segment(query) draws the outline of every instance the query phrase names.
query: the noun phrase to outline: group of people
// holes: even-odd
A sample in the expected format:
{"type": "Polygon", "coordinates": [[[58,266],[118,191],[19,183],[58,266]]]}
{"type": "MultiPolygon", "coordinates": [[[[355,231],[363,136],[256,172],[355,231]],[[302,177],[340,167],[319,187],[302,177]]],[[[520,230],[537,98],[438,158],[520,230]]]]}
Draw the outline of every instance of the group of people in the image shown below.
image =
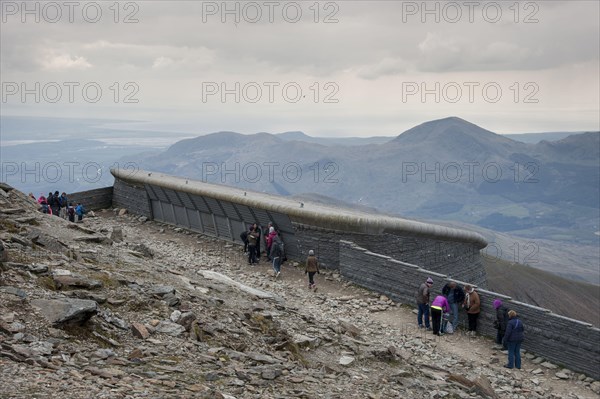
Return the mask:
{"type": "Polygon", "coordinates": [[[75,222],[75,216],[77,216],[77,221],[81,221],[86,211],[83,205],[79,202],[74,208],[73,203],[69,201],[66,193],[59,194],[59,190],[53,193],[49,191],[48,196],[40,195],[40,197],[36,199],[32,192],[28,195],[40,205],[39,210],[43,213],[61,217],[67,219],[71,222],[75,222]]]}
{"type": "MultiPolygon", "coordinates": [[[[248,255],[248,264],[252,265],[260,263],[261,251],[261,243],[264,236],[265,252],[267,260],[272,262],[273,271],[273,275],[276,280],[281,274],[281,265],[286,259],[284,243],[280,233],[275,227],[272,222],[269,222],[265,231],[263,232],[260,226],[256,223],[252,224],[248,229],[240,234],[240,238],[244,244],[244,253],[248,255]]],[[[308,288],[312,290],[316,290],[316,284],[314,280],[315,273],[320,275],[319,264],[313,250],[309,250],[307,259],[305,265],[305,273],[309,276],[308,288]]]]}
{"type": "Polygon", "coordinates": [[[252,265],[260,263],[261,252],[261,244],[263,241],[263,237],[265,237],[264,242],[266,251],[265,252],[268,261],[272,261],[274,277],[278,278],[281,272],[281,264],[286,260],[285,255],[284,244],[279,232],[275,228],[270,221],[264,234],[262,230],[256,222],[249,227],[248,230],[241,233],[240,237],[244,244],[244,253],[248,255],[248,264],[252,265]]]}
{"type": "MultiPolygon", "coordinates": [[[[418,287],[416,298],[418,308],[417,317],[418,327],[433,331],[433,335],[442,335],[446,333],[451,333],[457,330],[459,314],[459,306],[466,310],[468,321],[468,335],[472,336],[476,334],[478,318],[481,311],[481,299],[474,287],[468,284],[464,286],[464,290],[454,282],[450,282],[443,287],[441,295],[436,296],[430,306],[430,294],[434,281],[430,277],[418,287]]],[[[497,329],[496,344],[508,352],[508,362],[504,367],[521,369],[520,347],[524,337],[524,326],[516,311],[506,309],[501,300],[497,299],[492,303],[497,315],[493,325],[497,329]]]]}

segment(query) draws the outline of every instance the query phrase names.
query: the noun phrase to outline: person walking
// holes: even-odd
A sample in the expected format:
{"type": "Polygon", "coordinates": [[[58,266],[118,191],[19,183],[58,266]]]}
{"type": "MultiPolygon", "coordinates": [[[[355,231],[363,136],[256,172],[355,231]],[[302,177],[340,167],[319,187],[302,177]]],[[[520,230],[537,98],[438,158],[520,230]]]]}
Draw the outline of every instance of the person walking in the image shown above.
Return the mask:
{"type": "Polygon", "coordinates": [[[273,259],[272,258],[270,254],[271,254],[271,249],[273,242],[274,238],[277,236],[277,232],[276,232],[274,227],[270,225],[268,232],[266,240],[266,253],[269,260],[273,259]]]}
{"type": "Polygon", "coordinates": [[[308,274],[309,283],[308,286],[309,289],[314,289],[316,292],[316,285],[314,281],[314,275],[320,273],[318,262],[313,250],[309,250],[308,256],[306,262],[305,270],[305,274],[308,274]]]}
{"type": "Polygon", "coordinates": [[[60,217],[64,219],[67,219],[68,214],[67,216],[68,199],[67,195],[64,191],[59,198],[60,213],[60,217]]]}
{"type": "Polygon", "coordinates": [[[431,305],[431,319],[433,327],[433,335],[443,335],[442,326],[442,320],[444,313],[449,313],[450,309],[449,303],[445,296],[441,295],[437,295],[431,305]]]}
{"type": "Polygon", "coordinates": [[[463,306],[467,312],[468,320],[468,334],[474,336],[476,335],[477,325],[477,320],[479,316],[480,312],[480,298],[474,287],[470,285],[465,285],[465,293],[466,291],[465,299],[463,303],[463,306]]]}
{"type": "Polygon", "coordinates": [[[423,318],[424,320],[425,329],[429,330],[431,329],[430,325],[429,314],[430,290],[433,285],[433,280],[429,277],[425,282],[421,284],[417,292],[416,301],[418,306],[418,310],[417,319],[419,328],[423,328],[423,318]]]}
{"type": "Polygon", "coordinates": [[[502,342],[508,347],[508,363],[503,367],[511,369],[514,367],[521,370],[521,361],[520,348],[524,338],[524,326],[521,320],[519,319],[516,311],[510,310],[508,314],[509,319],[504,337],[502,342]]]}
{"type": "Polygon", "coordinates": [[[260,259],[261,253],[261,241],[262,233],[261,229],[256,222],[253,225],[254,233],[256,237],[255,251],[255,255],[256,263],[258,263],[260,259]]]}
{"type": "Polygon", "coordinates": [[[459,309],[459,305],[462,304],[465,298],[465,294],[462,288],[458,286],[456,282],[452,281],[443,286],[442,293],[447,299],[452,313],[452,317],[451,324],[455,332],[458,326],[459,315],[458,313],[459,309]]]}
{"type": "Polygon", "coordinates": [[[258,263],[256,256],[256,245],[258,237],[257,233],[255,231],[255,225],[253,225],[248,232],[247,236],[248,244],[248,263],[251,265],[258,263]]]}
{"type": "Polygon", "coordinates": [[[494,320],[494,326],[497,330],[496,343],[498,347],[493,349],[500,349],[507,350],[506,346],[503,343],[503,339],[509,319],[508,316],[508,311],[500,299],[494,299],[493,306],[496,311],[496,320],[494,320]]]}
{"type": "Polygon", "coordinates": [[[270,259],[272,259],[273,265],[274,276],[277,280],[281,273],[281,266],[282,260],[284,255],[283,242],[280,237],[276,232],[272,240],[269,256],[270,259]]]}

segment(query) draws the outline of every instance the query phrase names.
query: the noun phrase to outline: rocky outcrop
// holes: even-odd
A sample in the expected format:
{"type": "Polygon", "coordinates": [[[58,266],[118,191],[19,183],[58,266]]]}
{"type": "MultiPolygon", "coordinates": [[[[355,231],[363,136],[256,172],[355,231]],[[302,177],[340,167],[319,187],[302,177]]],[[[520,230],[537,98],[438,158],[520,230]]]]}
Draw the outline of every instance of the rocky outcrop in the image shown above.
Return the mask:
{"type": "Polygon", "coordinates": [[[90,231],[108,233],[116,226],[122,227],[124,241],[104,244],[74,240],[83,230],[66,228],[62,221],[30,210],[13,189],[8,200],[32,213],[39,225],[21,224],[12,215],[0,216],[12,232],[0,230],[13,262],[2,275],[0,290],[0,382],[5,397],[58,396],[67,391],[70,399],[97,397],[126,398],[178,398],[185,397],[238,399],[279,398],[471,398],[475,397],[522,398],[588,398],[600,391],[600,384],[583,375],[565,369],[525,352],[523,370],[514,373],[502,367],[506,355],[491,349],[492,341],[462,334],[440,337],[416,328],[412,311],[386,296],[358,288],[336,273],[324,269],[316,278],[319,291],[307,290],[305,274],[291,261],[283,265],[281,277],[273,279],[269,263],[248,266],[240,248],[151,221],[143,222],[131,214],[117,217],[112,211],[98,212],[98,218],[86,218],[82,224],[90,231]],[[73,257],[44,247],[23,245],[3,237],[21,230],[27,234],[35,229],[49,240],[59,237],[73,257]],[[137,256],[130,250],[139,244],[152,249],[153,256],[137,256]],[[64,285],[66,277],[101,283],[64,285]]]}

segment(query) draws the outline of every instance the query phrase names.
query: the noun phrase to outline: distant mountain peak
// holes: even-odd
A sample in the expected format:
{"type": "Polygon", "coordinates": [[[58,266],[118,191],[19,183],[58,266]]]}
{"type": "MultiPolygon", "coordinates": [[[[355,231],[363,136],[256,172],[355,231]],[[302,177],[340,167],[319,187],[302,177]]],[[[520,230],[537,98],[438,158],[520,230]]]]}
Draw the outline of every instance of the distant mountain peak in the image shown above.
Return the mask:
{"type": "Polygon", "coordinates": [[[398,136],[394,141],[403,145],[407,145],[428,142],[432,144],[440,144],[458,141],[476,141],[482,144],[486,143],[493,144],[513,144],[515,141],[492,132],[470,122],[455,116],[424,122],[423,123],[408,130],[398,136]]]}
{"type": "Polygon", "coordinates": [[[276,134],[277,137],[288,139],[301,140],[309,138],[313,138],[301,131],[287,131],[289,132],[284,132],[276,134]]]}

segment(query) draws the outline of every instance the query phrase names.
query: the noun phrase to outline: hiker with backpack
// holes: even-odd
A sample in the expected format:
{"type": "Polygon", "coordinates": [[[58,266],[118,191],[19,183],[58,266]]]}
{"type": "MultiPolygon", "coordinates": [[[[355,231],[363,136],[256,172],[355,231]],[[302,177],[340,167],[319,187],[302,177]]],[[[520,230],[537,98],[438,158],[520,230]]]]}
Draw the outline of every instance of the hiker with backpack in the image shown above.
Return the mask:
{"type": "Polygon", "coordinates": [[[316,290],[316,285],[314,281],[314,274],[320,274],[319,265],[316,257],[313,250],[309,250],[308,256],[306,261],[305,270],[305,274],[308,274],[309,284],[307,288],[316,290]]]}
{"type": "Polygon", "coordinates": [[[504,337],[509,319],[508,314],[508,309],[505,307],[500,299],[494,299],[493,306],[496,311],[496,318],[494,321],[494,326],[497,330],[496,343],[498,345],[497,349],[507,350],[507,346],[503,344],[503,337],[504,337]]]}
{"type": "Polygon", "coordinates": [[[270,254],[270,258],[272,259],[273,265],[274,277],[278,278],[281,272],[281,265],[285,254],[284,249],[284,244],[281,238],[277,232],[275,232],[275,235],[272,241],[271,245],[270,254]]]}
{"type": "Polygon", "coordinates": [[[480,312],[480,308],[481,304],[479,295],[471,285],[465,285],[465,289],[466,295],[465,299],[463,303],[463,307],[467,311],[468,321],[468,330],[467,334],[472,336],[476,335],[477,326],[477,322],[480,312]]]}
{"type": "Polygon", "coordinates": [[[64,191],[59,198],[59,205],[60,209],[59,216],[63,218],[63,219],[67,219],[68,214],[67,216],[68,199],[67,195],[64,191]]]}

